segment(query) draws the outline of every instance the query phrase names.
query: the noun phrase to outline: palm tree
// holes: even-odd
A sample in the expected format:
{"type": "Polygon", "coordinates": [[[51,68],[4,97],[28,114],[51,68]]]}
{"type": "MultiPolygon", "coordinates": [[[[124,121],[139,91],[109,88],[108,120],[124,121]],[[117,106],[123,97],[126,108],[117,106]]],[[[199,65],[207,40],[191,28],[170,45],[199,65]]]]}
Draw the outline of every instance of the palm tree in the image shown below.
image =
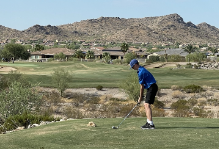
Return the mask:
{"type": "Polygon", "coordinates": [[[126,43],[122,43],[121,48],[121,50],[124,54],[125,56],[125,54],[129,49],[129,45],[126,43]]]}
{"type": "Polygon", "coordinates": [[[106,52],[105,51],[102,55],[102,59],[107,63],[109,63],[111,59],[110,53],[106,52]]]}
{"type": "Polygon", "coordinates": [[[89,59],[93,58],[94,56],[94,52],[89,50],[88,50],[86,54],[86,58],[89,59]]]}
{"type": "MultiPolygon", "coordinates": [[[[193,51],[194,53],[196,48],[194,47],[190,44],[188,45],[187,46],[183,48],[186,53],[187,51],[190,55],[193,51]]],[[[188,57],[189,63],[190,61],[188,57]]]]}
{"type": "Polygon", "coordinates": [[[77,58],[84,58],[84,55],[82,51],[80,50],[76,50],[73,56],[77,58]]]}
{"type": "Polygon", "coordinates": [[[211,47],[210,47],[207,49],[213,53],[214,56],[216,52],[217,54],[218,52],[217,48],[211,47]]]}
{"type": "Polygon", "coordinates": [[[196,48],[194,47],[190,44],[188,45],[187,46],[183,48],[186,53],[187,51],[190,55],[193,51],[194,53],[196,48]]]}

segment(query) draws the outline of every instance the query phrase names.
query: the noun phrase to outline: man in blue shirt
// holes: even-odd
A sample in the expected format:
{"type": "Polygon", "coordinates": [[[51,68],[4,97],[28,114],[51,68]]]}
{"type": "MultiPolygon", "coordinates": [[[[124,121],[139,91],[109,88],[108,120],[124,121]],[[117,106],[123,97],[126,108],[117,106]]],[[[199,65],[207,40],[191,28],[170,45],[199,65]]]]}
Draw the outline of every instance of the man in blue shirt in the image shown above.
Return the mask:
{"type": "Polygon", "coordinates": [[[140,103],[141,102],[143,97],[144,89],[147,89],[147,91],[144,105],[145,107],[145,109],[147,120],[146,124],[141,127],[143,129],[155,129],[155,127],[152,120],[152,115],[151,104],[153,104],[155,99],[156,94],[158,90],[158,85],[157,87],[156,81],[152,74],[147,70],[143,67],[139,65],[139,63],[136,59],[132,59],[130,63],[131,68],[132,68],[135,70],[137,70],[138,78],[139,78],[140,90],[140,96],[138,100],[139,105],[140,103]]]}

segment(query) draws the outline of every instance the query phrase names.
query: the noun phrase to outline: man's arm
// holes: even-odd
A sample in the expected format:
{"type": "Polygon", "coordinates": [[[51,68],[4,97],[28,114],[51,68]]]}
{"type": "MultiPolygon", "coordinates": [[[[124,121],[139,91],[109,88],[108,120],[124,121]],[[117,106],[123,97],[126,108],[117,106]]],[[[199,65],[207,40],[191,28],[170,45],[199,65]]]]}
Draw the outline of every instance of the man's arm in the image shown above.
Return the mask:
{"type": "Polygon", "coordinates": [[[144,84],[140,84],[140,96],[138,100],[139,105],[142,100],[144,91],[144,84]]]}

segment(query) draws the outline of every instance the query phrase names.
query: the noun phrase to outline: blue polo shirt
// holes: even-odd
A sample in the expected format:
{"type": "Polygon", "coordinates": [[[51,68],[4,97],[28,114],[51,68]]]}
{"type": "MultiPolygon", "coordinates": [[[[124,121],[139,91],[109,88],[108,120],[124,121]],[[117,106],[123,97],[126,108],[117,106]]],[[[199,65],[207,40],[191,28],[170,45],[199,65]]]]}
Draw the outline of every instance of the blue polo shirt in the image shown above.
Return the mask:
{"type": "Polygon", "coordinates": [[[147,70],[143,67],[141,66],[140,66],[137,72],[139,80],[139,84],[144,84],[144,88],[147,89],[153,84],[157,82],[156,81],[152,74],[147,70]]]}

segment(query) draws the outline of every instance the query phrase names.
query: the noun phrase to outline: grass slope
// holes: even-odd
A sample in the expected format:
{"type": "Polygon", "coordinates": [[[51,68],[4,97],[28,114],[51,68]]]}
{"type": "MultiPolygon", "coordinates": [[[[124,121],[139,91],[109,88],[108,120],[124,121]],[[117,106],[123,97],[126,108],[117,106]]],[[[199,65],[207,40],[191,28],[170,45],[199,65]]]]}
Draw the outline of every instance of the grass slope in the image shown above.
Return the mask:
{"type": "Polygon", "coordinates": [[[115,149],[116,148],[120,149],[127,148],[131,149],[135,148],[148,149],[154,148],[159,149],[186,149],[190,148],[195,149],[216,149],[219,145],[218,136],[219,138],[219,127],[217,119],[203,119],[199,118],[195,119],[191,118],[154,118],[154,121],[156,128],[155,130],[141,130],[139,127],[145,123],[145,118],[127,118],[122,124],[119,129],[112,129],[112,126],[117,126],[124,118],[115,118],[113,119],[89,119],[71,120],[62,122],[58,122],[30,129],[15,132],[3,135],[0,135],[0,148],[5,148],[10,149],[14,148],[19,149],[28,149],[32,148],[37,149],[43,148],[45,149],[50,148],[59,149],[68,149],[103,148],[115,149]],[[87,125],[90,120],[97,124],[97,127],[88,127],[87,125]]]}

